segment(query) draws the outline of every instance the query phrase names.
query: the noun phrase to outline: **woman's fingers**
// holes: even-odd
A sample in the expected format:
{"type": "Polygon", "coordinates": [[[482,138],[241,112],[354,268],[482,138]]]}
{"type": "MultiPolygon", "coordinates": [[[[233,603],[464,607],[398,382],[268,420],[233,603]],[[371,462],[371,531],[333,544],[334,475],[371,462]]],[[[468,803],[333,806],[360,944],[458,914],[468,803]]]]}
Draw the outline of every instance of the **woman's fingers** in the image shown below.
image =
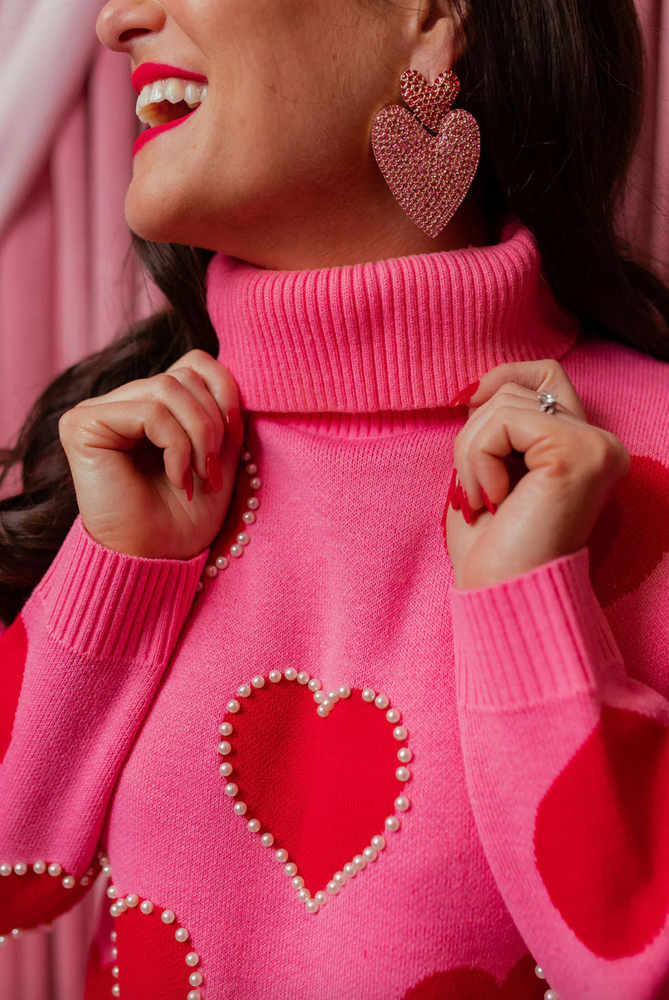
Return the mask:
{"type": "Polygon", "coordinates": [[[544,359],[535,361],[516,362],[499,365],[489,371],[481,378],[479,386],[468,402],[468,407],[480,407],[502,390],[514,387],[529,391],[535,396],[542,391],[552,393],[560,402],[562,408],[582,420],[586,419],[584,407],[574,387],[561,364],[556,359],[544,359]]]}
{"type": "Polygon", "coordinates": [[[166,473],[175,488],[182,489],[185,470],[190,468],[192,441],[184,426],[165,403],[157,399],[140,398],[111,400],[91,406],[80,404],[63,415],[60,422],[61,439],[67,454],[70,445],[75,448],[101,449],[114,453],[131,451],[139,440],[146,439],[163,451],[163,459],[166,473]]]}

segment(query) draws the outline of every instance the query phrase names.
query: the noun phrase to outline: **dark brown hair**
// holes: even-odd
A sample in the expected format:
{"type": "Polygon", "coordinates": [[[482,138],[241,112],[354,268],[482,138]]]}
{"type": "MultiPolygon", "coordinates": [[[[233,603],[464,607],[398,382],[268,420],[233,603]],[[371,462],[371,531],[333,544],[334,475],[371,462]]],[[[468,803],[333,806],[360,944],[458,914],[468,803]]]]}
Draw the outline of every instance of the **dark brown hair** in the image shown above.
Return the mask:
{"type": "MultiPolygon", "coordinates": [[[[555,294],[581,319],[582,328],[669,362],[669,288],[648,268],[640,264],[617,229],[618,210],[642,121],[645,53],[634,0],[450,0],[465,25],[466,51],[455,67],[462,86],[458,104],[472,111],[481,129],[482,153],[477,180],[488,216],[509,209],[535,233],[546,274],[555,294]]],[[[10,624],[51,563],[78,511],[69,467],[58,437],[59,416],[83,399],[103,394],[133,379],[147,377],[162,371],[194,346],[217,356],[218,342],[207,312],[204,281],[212,252],[178,245],[149,243],[133,235],[133,248],[171,307],[139,323],[102,350],[68,369],[53,381],[33,406],[13,449],[0,453],[0,486],[13,468],[22,470],[22,493],[0,501],[0,619],[10,624]]]]}

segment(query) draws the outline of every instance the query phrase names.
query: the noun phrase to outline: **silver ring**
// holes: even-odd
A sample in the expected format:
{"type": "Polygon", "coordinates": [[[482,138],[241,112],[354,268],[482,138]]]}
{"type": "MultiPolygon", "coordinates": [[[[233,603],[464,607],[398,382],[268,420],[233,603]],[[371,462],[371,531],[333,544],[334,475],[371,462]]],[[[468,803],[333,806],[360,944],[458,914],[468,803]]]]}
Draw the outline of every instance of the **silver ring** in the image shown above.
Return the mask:
{"type": "Polygon", "coordinates": [[[540,410],[550,414],[554,413],[558,402],[557,398],[550,393],[543,391],[536,396],[539,399],[541,404],[540,410]]]}

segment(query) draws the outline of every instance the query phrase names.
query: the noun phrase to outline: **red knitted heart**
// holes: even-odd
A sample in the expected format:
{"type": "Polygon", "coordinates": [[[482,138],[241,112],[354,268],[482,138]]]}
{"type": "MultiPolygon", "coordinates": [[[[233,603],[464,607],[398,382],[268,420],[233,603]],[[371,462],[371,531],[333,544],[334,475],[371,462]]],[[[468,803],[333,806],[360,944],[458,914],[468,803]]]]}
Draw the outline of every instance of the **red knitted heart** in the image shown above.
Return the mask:
{"type": "Polygon", "coordinates": [[[273,835],[272,852],[285,851],[278,859],[277,877],[282,877],[285,864],[297,866],[297,873],[290,868],[285,874],[304,879],[304,886],[313,896],[368,847],[375,836],[390,835],[384,821],[395,812],[394,799],[404,791],[396,772],[402,762],[397,758],[407,735],[394,716],[387,720],[388,702],[382,695],[380,705],[364,700],[359,690],[339,699],[326,717],[319,716],[313,693],[307,686],[273,671],[260,689],[240,688],[247,696],[234,701],[240,708],[227,714],[220,730],[224,740],[219,747],[223,769],[233,771],[222,779],[229,782],[226,793],[248,807],[238,822],[259,821],[260,829],[249,835],[249,851],[263,850],[262,834],[273,835]],[[275,684],[272,675],[281,679],[275,684]]]}
{"type": "Polygon", "coordinates": [[[431,85],[417,70],[410,69],[403,73],[400,81],[402,97],[418,118],[426,127],[433,131],[437,132],[441,121],[455,100],[460,90],[459,80],[453,71],[446,71],[440,74],[431,85]]]}
{"type": "Polygon", "coordinates": [[[372,130],[372,146],[380,169],[389,187],[407,215],[431,237],[436,237],[447,224],[466,196],[476,171],[480,155],[480,135],[477,122],[471,114],[463,109],[456,109],[445,116],[436,138],[427,132],[410,112],[398,105],[393,105],[382,110],[375,118],[372,130]]]}
{"type": "Polygon", "coordinates": [[[632,455],[629,469],[599,518],[589,540],[591,576],[593,587],[603,607],[634,591],[657,566],[669,549],[669,470],[664,464],[648,456],[632,455]]]}
{"type": "Polygon", "coordinates": [[[402,1000],[542,1000],[548,983],[535,975],[535,961],[528,952],[511,970],[500,987],[494,977],[480,969],[460,968],[434,974],[423,980],[405,994],[402,1000]]]}
{"type": "Polygon", "coordinates": [[[3,695],[0,701],[0,762],[3,760],[9,746],[21,689],[28,649],[28,637],[22,617],[20,614],[0,638],[0,664],[2,668],[3,684],[3,695]]]}

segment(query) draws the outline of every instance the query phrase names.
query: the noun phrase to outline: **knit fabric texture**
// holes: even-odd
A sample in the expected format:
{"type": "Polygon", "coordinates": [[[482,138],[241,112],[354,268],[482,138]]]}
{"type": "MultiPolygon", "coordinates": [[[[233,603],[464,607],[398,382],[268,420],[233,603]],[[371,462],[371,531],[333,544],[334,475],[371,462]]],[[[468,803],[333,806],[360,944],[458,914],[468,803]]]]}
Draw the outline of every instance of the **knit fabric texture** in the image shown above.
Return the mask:
{"type": "Polygon", "coordinates": [[[207,277],[208,306],[221,343],[219,359],[235,377],[249,419],[233,500],[220,537],[191,562],[129,558],[95,543],[78,516],[52,566],[0,644],[5,691],[0,726],[0,862],[15,867],[0,880],[0,934],[64,911],[107,859],[122,912],[104,911],[86,999],[117,995],[136,1000],[540,1000],[549,987],[563,1000],[653,1000],[669,975],[669,366],[609,340],[586,335],[549,289],[534,236],[518,219],[500,218],[492,245],[296,273],[265,270],[221,253],[212,258],[207,277]],[[453,440],[466,421],[466,407],[448,406],[457,393],[500,363],[553,358],[563,363],[591,422],[616,434],[632,453],[631,468],[600,517],[588,546],[494,586],[457,590],[445,538],[445,504],[453,466],[453,440]],[[344,689],[327,715],[318,715],[317,680],[323,693],[344,689]],[[314,914],[299,889],[328,896],[314,914]],[[60,866],[56,875],[32,871],[38,861],[60,866]],[[228,553],[228,564],[213,577],[205,570],[228,553]],[[239,556],[229,554],[240,532],[248,533],[239,556]]]}

